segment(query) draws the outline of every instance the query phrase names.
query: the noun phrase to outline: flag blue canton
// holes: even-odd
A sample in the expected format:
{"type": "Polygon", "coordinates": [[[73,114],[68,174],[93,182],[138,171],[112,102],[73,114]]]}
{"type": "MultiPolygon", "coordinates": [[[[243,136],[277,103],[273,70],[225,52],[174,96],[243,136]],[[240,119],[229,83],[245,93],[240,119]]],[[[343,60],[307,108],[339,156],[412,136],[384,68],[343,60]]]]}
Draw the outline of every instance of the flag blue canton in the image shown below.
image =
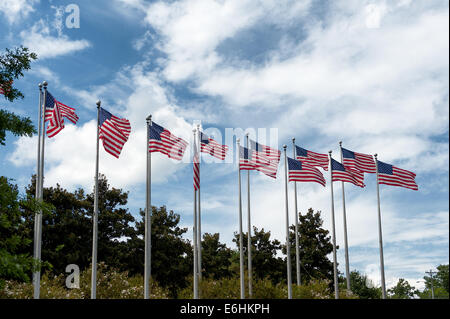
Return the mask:
{"type": "Polygon", "coordinates": [[[55,100],[53,96],[47,91],[46,94],[45,108],[53,109],[55,104],[55,100]]]}
{"type": "Polygon", "coordinates": [[[307,157],[308,155],[307,154],[307,150],[302,148],[298,146],[296,146],[296,156],[297,156],[307,157]]]}
{"type": "Polygon", "coordinates": [[[288,166],[289,170],[302,170],[302,163],[299,161],[292,159],[288,157],[288,166]]]}
{"type": "Polygon", "coordinates": [[[335,171],[346,171],[345,167],[340,163],[333,159],[331,159],[332,166],[332,170],[335,171]]]}
{"type": "Polygon", "coordinates": [[[389,164],[379,161],[378,162],[378,172],[384,174],[393,175],[393,166],[389,164]]]}
{"type": "Polygon", "coordinates": [[[112,118],[112,114],[107,111],[104,109],[100,107],[99,122],[99,124],[101,127],[106,120],[110,120],[112,118]]]}
{"type": "Polygon", "coordinates": [[[153,122],[151,126],[149,126],[149,138],[155,140],[161,140],[161,134],[164,130],[164,128],[153,122]]]}
{"type": "Polygon", "coordinates": [[[209,137],[204,134],[201,131],[200,134],[201,143],[208,144],[210,143],[209,138],[209,137]]]}
{"type": "Polygon", "coordinates": [[[342,148],[342,152],[343,158],[350,158],[355,159],[355,153],[351,151],[344,148],[342,148]]]}
{"type": "Polygon", "coordinates": [[[245,159],[251,159],[251,150],[248,149],[242,146],[240,146],[239,153],[240,158],[245,159]]]}

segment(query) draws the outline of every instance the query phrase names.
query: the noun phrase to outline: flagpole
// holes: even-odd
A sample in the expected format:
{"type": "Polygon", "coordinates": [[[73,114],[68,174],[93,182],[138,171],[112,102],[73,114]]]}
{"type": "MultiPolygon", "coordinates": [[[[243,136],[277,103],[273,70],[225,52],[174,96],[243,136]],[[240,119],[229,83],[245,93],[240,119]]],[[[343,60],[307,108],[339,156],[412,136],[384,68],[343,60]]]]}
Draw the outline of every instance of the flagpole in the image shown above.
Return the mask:
{"type": "Polygon", "coordinates": [[[292,299],[292,289],[291,268],[290,244],[289,235],[289,223],[288,202],[288,188],[287,175],[288,177],[287,170],[287,157],[286,153],[287,145],[283,145],[284,152],[285,158],[285,198],[286,220],[286,241],[287,263],[287,277],[288,295],[288,299],[292,299]]]}
{"type": "Polygon", "coordinates": [[[97,130],[96,153],[96,159],[95,178],[94,201],[93,224],[93,234],[92,263],[91,286],[91,299],[96,299],[96,290],[97,268],[97,251],[98,229],[98,185],[99,163],[99,118],[101,101],[97,101],[97,130]]]}
{"type": "Polygon", "coordinates": [[[376,167],[376,174],[377,190],[378,212],[378,225],[379,239],[380,259],[381,277],[382,295],[382,299],[386,299],[385,275],[384,268],[383,244],[382,239],[382,235],[381,214],[380,204],[379,183],[379,178],[378,167],[377,154],[374,154],[375,163],[376,167]]]}
{"type": "MultiPolygon", "coordinates": [[[[294,206],[295,212],[294,210],[295,222],[295,233],[296,255],[296,265],[297,285],[300,286],[301,284],[301,280],[300,259],[299,237],[298,232],[299,234],[299,220],[297,202],[297,183],[295,180],[294,185],[294,206]]],[[[293,158],[296,159],[295,137],[292,138],[293,146],[293,158]]]]}
{"type": "Polygon", "coordinates": [[[145,259],[144,282],[144,299],[150,299],[150,289],[151,267],[151,217],[152,213],[151,200],[151,153],[149,150],[150,137],[149,130],[152,125],[152,115],[150,115],[146,118],[147,126],[147,135],[146,152],[147,156],[146,163],[147,178],[146,183],[146,198],[145,221],[145,259]]]}
{"type": "Polygon", "coordinates": [[[337,265],[336,246],[335,225],[334,199],[333,188],[332,167],[332,158],[331,156],[332,152],[330,149],[329,154],[329,162],[330,162],[329,166],[330,172],[331,201],[331,205],[332,227],[332,231],[333,253],[333,263],[334,281],[335,295],[335,299],[339,299],[338,281],[337,272],[337,265]]]}
{"type": "MultiPolygon", "coordinates": [[[[43,99],[42,84],[40,83],[38,84],[39,90],[39,105],[38,109],[39,113],[38,122],[38,131],[37,164],[37,171],[35,179],[35,199],[38,200],[40,199],[40,171],[41,149],[42,120],[42,109],[43,99]]],[[[38,240],[39,224],[40,212],[36,211],[35,215],[34,226],[34,249],[33,256],[36,261],[38,258],[38,240]]],[[[40,271],[33,271],[34,299],[39,299],[40,295],[40,271]]]]}
{"type": "MultiPolygon", "coordinates": [[[[343,210],[343,214],[344,234],[345,256],[346,266],[346,281],[347,289],[351,291],[350,279],[349,260],[348,245],[347,228],[346,213],[345,196],[344,183],[342,180],[342,192],[343,210]]],[[[341,154],[341,164],[343,165],[342,141],[339,142],[339,143],[341,154]]]]}
{"type": "MultiPolygon", "coordinates": [[[[242,221],[242,210],[241,187],[241,173],[239,160],[238,158],[238,180],[239,202],[239,240],[240,262],[240,295],[241,299],[245,299],[244,273],[244,269],[243,248],[243,244],[242,221]]],[[[239,159],[240,146],[240,139],[237,139],[237,145],[238,157],[239,159]]]]}
{"type": "MultiPolygon", "coordinates": [[[[251,244],[251,223],[250,202],[250,170],[247,170],[247,184],[248,188],[247,193],[248,197],[247,201],[248,215],[248,244],[247,242],[248,268],[248,288],[249,298],[252,298],[252,265],[251,244]]],[[[246,137],[246,146],[248,150],[249,148],[249,135],[247,132],[246,137]]]]}
{"type": "MultiPolygon", "coordinates": [[[[197,143],[197,149],[199,161],[198,174],[199,185],[198,192],[197,196],[198,196],[198,233],[197,237],[198,241],[197,248],[198,246],[198,278],[199,282],[201,281],[202,277],[202,254],[201,249],[202,251],[201,244],[202,239],[201,224],[201,210],[200,189],[200,185],[201,181],[200,176],[201,155],[200,148],[200,129],[198,124],[197,126],[197,135],[198,133],[197,139],[194,140],[194,143],[197,143]]],[[[199,298],[200,296],[201,290],[200,292],[199,290],[199,298]]]]}
{"type": "MultiPolygon", "coordinates": [[[[197,243],[198,245],[197,236],[197,191],[194,186],[194,200],[193,233],[193,259],[194,257],[193,264],[193,291],[194,299],[198,299],[198,264],[197,243]]],[[[196,139],[196,131],[194,128],[193,132],[194,138],[194,146],[193,144],[194,152],[194,156],[195,158],[196,147],[195,143],[196,139]]],[[[192,164],[195,165],[195,163],[192,164]]]]}

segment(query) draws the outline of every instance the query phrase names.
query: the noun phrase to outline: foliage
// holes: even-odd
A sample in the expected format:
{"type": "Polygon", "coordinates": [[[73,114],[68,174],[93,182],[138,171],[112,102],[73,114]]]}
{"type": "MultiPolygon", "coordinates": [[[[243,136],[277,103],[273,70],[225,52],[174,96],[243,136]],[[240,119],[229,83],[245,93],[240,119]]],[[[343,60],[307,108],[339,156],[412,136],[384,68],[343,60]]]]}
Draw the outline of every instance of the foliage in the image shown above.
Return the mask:
{"type": "MultiPolygon", "coordinates": [[[[151,231],[151,239],[152,253],[151,257],[152,277],[163,287],[168,288],[172,297],[176,297],[177,289],[186,287],[188,282],[186,277],[191,273],[193,258],[192,248],[189,242],[181,237],[188,229],[179,227],[180,215],[176,214],[172,211],[168,211],[165,206],[158,208],[152,206],[151,231]]],[[[137,236],[134,236],[126,243],[136,250],[133,253],[137,259],[134,264],[139,273],[143,273],[144,269],[144,244],[143,236],[145,232],[144,216],[144,212],[141,210],[142,221],[136,223],[137,232],[137,236]]]]}
{"type": "Polygon", "coordinates": [[[387,292],[389,296],[389,298],[396,299],[412,299],[414,296],[416,292],[415,287],[410,285],[409,282],[402,278],[401,277],[395,286],[387,290],[387,292]]]}
{"type": "MultiPolygon", "coordinates": [[[[0,87],[4,93],[4,97],[11,102],[18,98],[24,98],[23,94],[13,86],[13,80],[23,76],[23,71],[31,69],[30,68],[31,61],[37,59],[37,55],[22,46],[13,50],[7,49],[5,53],[0,54],[0,87]]],[[[0,144],[5,145],[6,132],[10,132],[17,136],[32,136],[32,134],[36,132],[29,117],[20,117],[11,112],[4,110],[0,110],[0,144]]]]}
{"type": "MultiPolygon", "coordinates": [[[[329,231],[323,228],[323,221],[320,215],[320,211],[315,212],[311,207],[304,216],[299,211],[299,226],[298,230],[299,234],[300,259],[301,265],[301,280],[303,285],[311,280],[318,279],[328,280],[332,283],[334,278],[333,269],[333,263],[327,256],[333,252],[333,245],[329,235],[329,231]]],[[[295,233],[295,225],[291,225],[289,235],[291,247],[291,269],[296,269],[295,233]]],[[[286,254],[286,246],[283,245],[282,253],[286,254]]],[[[336,249],[340,248],[337,245],[336,249]]]]}
{"type": "MultiPolygon", "coordinates": [[[[116,269],[110,268],[103,263],[99,263],[98,266],[96,296],[99,299],[142,299],[144,294],[143,283],[143,275],[131,276],[126,272],[120,272],[116,269]]],[[[48,272],[44,274],[41,279],[40,299],[90,299],[91,275],[91,267],[80,273],[80,287],[71,289],[65,287],[65,275],[61,274],[56,276],[48,272]]],[[[0,298],[29,299],[33,298],[33,287],[31,283],[22,283],[14,281],[7,281],[4,289],[0,291],[0,298]]],[[[168,299],[168,291],[160,287],[153,280],[150,290],[150,299],[168,299]]]]}
{"type": "Polygon", "coordinates": [[[223,278],[230,277],[232,273],[230,268],[231,264],[231,257],[232,253],[231,249],[224,244],[219,241],[220,236],[219,233],[212,234],[204,233],[202,241],[202,272],[204,278],[211,278],[218,279],[223,278]]]}
{"type": "Polygon", "coordinates": [[[351,291],[362,299],[381,299],[382,295],[381,287],[375,287],[372,281],[366,275],[361,274],[355,270],[350,272],[350,283],[351,291]]]}
{"type": "Polygon", "coordinates": [[[22,233],[18,231],[22,223],[22,208],[27,207],[33,214],[40,209],[45,213],[49,207],[45,205],[41,205],[33,200],[28,200],[20,198],[17,186],[12,184],[6,177],[0,176],[0,289],[3,285],[5,279],[10,279],[19,280],[27,282],[30,280],[30,273],[39,266],[28,253],[21,252],[22,247],[27,247],[31,248],[31,240],[22,233]]]}
{"type": "MultiPolygon", "coordinates": [[[[281,243],[276,239],[272,240],[270,239],[271,233],[264,231],[264,228],[259,231],[257,227],[253,227],[254,236],[251,237],[252,261],[252,265],[253,275],[255,279],[263,279],[268,278],[274,283],[285,281],[286,265],[282,258],[276,256],[281,247],[281,243]]],[[[243,247],[244,255],[247,256],[247,244],[248,238],[246,233],[243,233],[243,247]]],[[[234,260],[236,273],[239,273],[239,253],[234,260]]],[[[235,232],[233,242],[235,242],[239,252],[239,234],[235,232]]],[[[247,270],[247,264],[248,258],[244,257],[244,266],[247,270]]]]}
{"type": "MultiPolygon", "coordinates": [[[[434,297],[437,299],[449,299],[449,264],[442,264],[437,267],[437,274],[433,276],[433,281],[434,297]]],[[[422,299],[432,299],[431,282],[431,277],[426,276],[422,278],[424,278],[425,282],[425,288],[423,292],[418,292],[417,295],[422,299]]]]}

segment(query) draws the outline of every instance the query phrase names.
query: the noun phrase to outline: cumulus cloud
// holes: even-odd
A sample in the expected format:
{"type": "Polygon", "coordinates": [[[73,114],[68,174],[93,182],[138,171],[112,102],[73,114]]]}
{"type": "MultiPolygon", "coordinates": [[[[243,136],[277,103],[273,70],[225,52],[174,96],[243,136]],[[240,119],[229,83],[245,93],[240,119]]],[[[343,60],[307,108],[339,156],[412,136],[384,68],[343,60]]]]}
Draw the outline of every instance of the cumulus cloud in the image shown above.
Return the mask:
{"type": "Polygon", "coordinates": [[[39,59],[41,60],[69,54],[72,53],[83,50],[91,46],[90,42],[86,40],[72,40],[66,35],[60,33],[58,36],[52,36],[50,27],[42,20],[38,21],[31,29],[20,32],[20,36],[24,46],[29,48],[33,52],[37,53],[39,59]]]}
{"type": "Polygon", "coordinates": [[[39,2],[38,0],[2,0],[0,3],[0,11],[5,17],[9,23],[17,23],[21,19],[26,18],[30,13],[34,11],[33,5],[39,2]]]}

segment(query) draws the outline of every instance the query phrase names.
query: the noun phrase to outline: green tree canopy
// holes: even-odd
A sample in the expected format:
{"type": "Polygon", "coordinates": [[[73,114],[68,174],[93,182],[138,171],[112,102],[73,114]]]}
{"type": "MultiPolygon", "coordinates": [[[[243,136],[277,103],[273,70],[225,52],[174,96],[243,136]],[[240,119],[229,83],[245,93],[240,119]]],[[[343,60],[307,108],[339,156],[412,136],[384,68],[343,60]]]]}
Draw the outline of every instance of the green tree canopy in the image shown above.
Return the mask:
{"type": "Polygon", "coordinates": [[[409,282],[402,278],[401,277],[395,286],[387,290],[389,297],[393,299],[412,299],[414,296],[416,292],[415,287],[410,285],[409,282]]]}
{"type": "MultiPolygon", "coordinates": [[[[30,69],[31,61],[37,59],[37,54],[28,51],[30,50],[21,46],[13,50],[7,49],[5,53],[0,54],[0,88],[2,91],[5,99],[11,102],[19,98],[23,98],[24,96],[18,89],[14,87],[14,80],[24,75],[23,72],[30,69]]],[[[32,134],[36,132],[30,119],[31,118],[18,116],[12,112],[2,109],[0,109],[0,144],[5,145],[6,132],[10,132],[17,136],[32,136],[32,134]]]]}
{"type": "Polygon", "coordinates": [[[350,272],[350,281],[351,291],[362,299],[381,299],[382,295],[381,287],[376,287],[370,279],[365,275],[355,270],[350,272]]]}

